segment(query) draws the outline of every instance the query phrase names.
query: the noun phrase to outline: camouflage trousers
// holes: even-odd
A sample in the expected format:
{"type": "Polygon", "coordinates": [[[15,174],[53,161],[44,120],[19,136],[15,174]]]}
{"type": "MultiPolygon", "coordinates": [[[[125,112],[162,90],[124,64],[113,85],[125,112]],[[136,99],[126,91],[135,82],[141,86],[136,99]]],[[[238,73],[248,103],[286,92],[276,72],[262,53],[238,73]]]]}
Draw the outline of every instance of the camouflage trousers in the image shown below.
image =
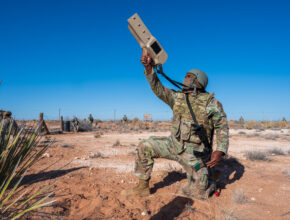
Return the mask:
{"type": "Polygon", "coordinates": [[[193,149],[192,147],[186,147],[184,151],[177,153],[175,149],[177,149],[181,147],[179,142],[172,136],[166,137],[161,137],[153,136],[148,139],[141,141],[138,146],[137,151],[135,163],[135,174],[138,178],[146,180],[150,179],[154,163],[154,158],[164,158],[176,161],[182,165],[187,174],[188,181],[193,183],[200,189],[206,189],[208,184],[208,170],[203,164],[202,160],[194,156],[193,149]]]}

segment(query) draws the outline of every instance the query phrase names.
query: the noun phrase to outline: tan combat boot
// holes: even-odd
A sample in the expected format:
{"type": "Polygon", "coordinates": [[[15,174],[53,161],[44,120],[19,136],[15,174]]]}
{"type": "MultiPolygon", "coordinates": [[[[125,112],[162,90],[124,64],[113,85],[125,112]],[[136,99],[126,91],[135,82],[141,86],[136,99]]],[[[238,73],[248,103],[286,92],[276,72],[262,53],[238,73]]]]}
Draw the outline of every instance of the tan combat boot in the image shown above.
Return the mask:
{"type": "Polygon", "coordinates": [[[135,187],[131,189],[126,190],[122,190],[120,194],[123,196],[130,196],[135,195],[142,196],[146,196],[150,195],[149,182],[149,180],[147,180],[139,179],[139,184],[135,187]]]}

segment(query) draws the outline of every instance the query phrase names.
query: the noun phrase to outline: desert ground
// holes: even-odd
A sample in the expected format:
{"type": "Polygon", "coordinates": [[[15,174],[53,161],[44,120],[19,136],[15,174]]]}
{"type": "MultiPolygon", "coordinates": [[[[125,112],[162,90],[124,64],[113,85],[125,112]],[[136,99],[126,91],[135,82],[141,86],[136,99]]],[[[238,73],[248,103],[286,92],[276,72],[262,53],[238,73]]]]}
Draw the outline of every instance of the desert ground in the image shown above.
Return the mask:
{"type": "MultiPolygon", "coordinates": [[[[30,170],[23,180],[24,187],[31,187],[35,190],[50,184],[54,184],[52,189],[55,193],[51,199],[56,200],[52,206],[27,214],[23,219],[153,219],[202,219],[222,219],[226,220],[243,219],[290,219],[290,129],[247,129],[231,127],[230,132],[230,144],[228,156],[221,163],[217,169],[222,172],[221,180],[218,185],[221,191],[219,198],[214,195],[207,201],[192,200],[181,196],[179,192],[180,187],[187,182],[184,170],[177,162],[156,158],[151,182],[151,195],[147,197],[140,197],[134,196],[126,198],[119,195],[120,191],[137,185],[137,179],[133,174],[135,154],[136,149],[140,140],[155,136],[169,136],[170,123],[158,123],[163,125],[146,125],[144,129],[118,129],[118,125],[101,123],[92,130],[88,132],[53,134],[44,136],[42,141],[55,140],[40,160],[30,170]],[[253,151],[265,152],[267,156],[261,160],[250,160],[246,154],[253,151]]],[[[53,124],[48,126],[53,129],[53,124]]]]}

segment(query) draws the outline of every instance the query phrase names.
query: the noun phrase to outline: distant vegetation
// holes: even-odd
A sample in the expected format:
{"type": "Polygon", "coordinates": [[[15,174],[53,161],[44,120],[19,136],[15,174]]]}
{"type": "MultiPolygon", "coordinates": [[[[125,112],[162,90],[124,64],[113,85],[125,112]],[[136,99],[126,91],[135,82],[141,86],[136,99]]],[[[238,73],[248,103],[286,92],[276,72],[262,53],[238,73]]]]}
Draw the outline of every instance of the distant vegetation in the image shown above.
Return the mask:
{"type": "Polygon", "coordinates": [[[255,121],[253,120],[245,121],[242,116],[239,120],[239,121],[232,120],[229,122],[230,128],[236,128],[255,129],[264,129],[281,128],[290,128],[290,122],[286,121],[285,117],[281,120],[277,121],[255,121]]]}

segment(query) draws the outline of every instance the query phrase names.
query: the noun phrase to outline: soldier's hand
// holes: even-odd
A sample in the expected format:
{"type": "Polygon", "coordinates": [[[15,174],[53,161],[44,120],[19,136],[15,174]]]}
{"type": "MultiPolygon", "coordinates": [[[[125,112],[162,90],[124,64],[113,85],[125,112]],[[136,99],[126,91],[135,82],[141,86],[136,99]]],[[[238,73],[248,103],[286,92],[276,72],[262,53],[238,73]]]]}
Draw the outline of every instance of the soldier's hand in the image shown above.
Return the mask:
{"type": "Polygon", "coordinates": [[[221,159],[224,154],[223,152],[219,151],[214,151],[211,156],[211,160],[205,164],[207,165],[207,166],[211,168],[217,166],[219,163],[221,159]]]}
{"type": "Polygon", "coordinates": [[[152,69],[152,59],[149,54],[147,50],[145,49],[142,50],[142,55],[140,60],[142,64],[146,69],[147,74],[150,74],[152,69]]]}

